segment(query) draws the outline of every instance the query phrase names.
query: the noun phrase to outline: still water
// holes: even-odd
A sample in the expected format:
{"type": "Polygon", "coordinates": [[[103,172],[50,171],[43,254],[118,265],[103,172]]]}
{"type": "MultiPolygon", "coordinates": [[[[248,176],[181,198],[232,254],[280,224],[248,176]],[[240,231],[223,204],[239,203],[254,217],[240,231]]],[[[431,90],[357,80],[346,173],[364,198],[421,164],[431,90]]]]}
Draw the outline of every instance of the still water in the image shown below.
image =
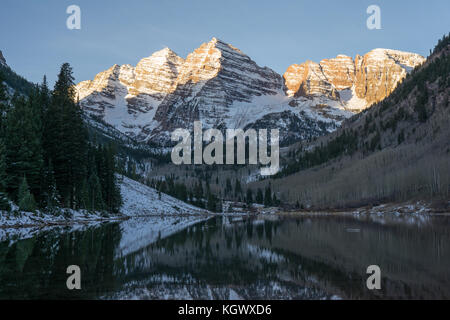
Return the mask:
{"type": "Polygon", "coordinates": [[[340,216],[303,217],[291,218],[256,218],[239,220],[226,217],[218,217],[195,223],[168,236],[157,235],[146,226],[158,225],[158,218],[143,218],[117,223],[110,223],[75,231],[56,229],[39,233],[34,237],[24,240],[0,242],[0,299],[385,299],[389,298],[412,299],[431,299],[450,298],[450,217],[442,216],[430,218],[420,223],[382,223],[340,216]],[[70,265],[80,265],[82,289],[69,291],[66,286],[66,268],[70,265]],[[381,268],[381,290],[368,290],[366,286],[367,266],[376,264],[381,268]],[[129,227],[141,225],[139,235],[129,227]]]}

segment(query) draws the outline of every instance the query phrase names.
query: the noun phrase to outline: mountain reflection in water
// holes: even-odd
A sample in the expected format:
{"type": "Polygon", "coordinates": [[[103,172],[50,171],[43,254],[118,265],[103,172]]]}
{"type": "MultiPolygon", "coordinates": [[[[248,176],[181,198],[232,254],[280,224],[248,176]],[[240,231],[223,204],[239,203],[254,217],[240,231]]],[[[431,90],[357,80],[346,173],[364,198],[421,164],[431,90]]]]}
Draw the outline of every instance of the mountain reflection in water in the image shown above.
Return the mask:
{"type": "Polygon", "coordinates": [[[389,223],[384,224],[347,217],[330,215],[326,216],[263,219],[255,218],[235,222],[229,217],[216,217],[206,221],[198,222],[168,236],[155,235],[150,226],[159,224],[159,217],[137,219],[132,223],[149,226],[141,229],[138,242],[129,250],[123,252],[124,243],[132,243],[132,232],[126,229],[130,222],[112,223],[77,231],[54,230],[41,233],[31,238],[14,242],[6,241],[0,243],[0,298],[5,299],[99,299],[335,299],[386,299],[390,298],[411,299],[429,299],[450,298],[450,218],[443,216],[433,217],[423,224],[389,223]],[[79,265],[82,273],[82,289],[70,291],[66,288],[66,267],[73,264],[79,265]],[[366,286],[366,267],[374,264],[381,267],[381,290],[368,290],[366,286]]]}

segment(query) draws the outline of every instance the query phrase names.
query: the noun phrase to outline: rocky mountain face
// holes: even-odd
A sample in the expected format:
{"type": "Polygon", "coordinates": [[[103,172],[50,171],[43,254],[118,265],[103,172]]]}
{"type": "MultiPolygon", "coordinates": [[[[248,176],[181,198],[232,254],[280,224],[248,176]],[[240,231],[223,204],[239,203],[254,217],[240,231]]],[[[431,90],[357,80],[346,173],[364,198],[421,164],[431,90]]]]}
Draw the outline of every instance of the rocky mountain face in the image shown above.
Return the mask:
{"type": "MultiPolygon", "coordinates": [[[[359,207],[370,204],[390,201],[394,203],[411,199],[429,201],[433,199],[433,207],[446,213],[450,208],[449,196],[450,192],[450,129],[448,125],[450,118],[450,37],[446,35],[438,44],[432,53],[422,65],[406,76],[403,80],[387,98],[346,121],[333,133],[320,137],[315,141],[303,143],[302,147],[292,146],[291,153],[297,155],[287,160],[279,179],[270,182],[276,193],[286,196],[285,200],[323,208],[338,207],[359,207]],[[311,185],[318,189],[311,190],[311,185]]],[[[391,54],[396,60],[383,68],[373,66],[384,54],[378,51],[367,57],[358,59],[360,63],[367,65],[365,72],[356,73],[357,77],[361,77],[367,80],[374,79],[373,70],[398,70],[396,66],[412,64],[411,59],[415,56],[408,57],[391,54]]],[[[369,99],[376,99],[387,91],[388,84],[393,82],[388,75],[381,79],[375,78],[384,85],[380,88],[368,85],[363,90],[369,99]]],[[[254,187],[265,188],[263,184],[254,187]]]]}
{"type": "Polygon", "coordinates": [[[7,65],[6,60],[1,51],[0,52],[0,72],[7,90],[7,94],[10,98],[16,93],[25,95],[29,95],[34,88],[34,84],[30,82],[21,76],[16,73],[7,65]]]}
{"type": "Polygon", "coordinates": [[[214,38],[210,43],[205,43],[188,56],[180,69],[175,90],[162,101],[155,115],[155,119],[159,123],[154,129],[150,127],[144,129],[144,133],[155,139],[159,139],[167,133],[179,127],[190,128],[195,120],[201,120],[204,128],[217,127],[238,128],[243,127],[254,119],[248,120],[250,115],[244,114],[246,108],[241,106],[248,106],[257,98],[265,97],[262,100],[269,100],[277,96],[282,96],[283,83],[281,77],[275,72],[268,68],[261,68],[247,56],[239,50],[214,38]]]}
{"type": "Polygon", "coordinates": [[[341,54],[332,59],[325,59],[318,63],[308,61],[300,65],[296,64],[289,67],[284,75],[286,86],[286,94],[294,98],[304,97],[311,98],[319,96],[324,96],[332,100],[341,102],[345,108],[356,112],[366,108],[372,104],[381,101],[391,93],[408,72],[424,62],[424,58],[417,54],[385,49],[375,49],[363,56],[357,55],[355,59],[341,54]]]}
{"type": "Polygon", "coordinates": [[[3,55],[1,49],[0,51],[0,65],[6,65],[6,60],[3,55]]]}
{"type": "Polygon", "coordinates": [[[281,143],[286,143],[321,135],[332,131],[355,112],[388,95],[409,70],[422,62],[423,58],[417,55],[398,51],[377,49],[361,57],[351,58],[343,55],[316,63],[309,61],[303,64],[290,66],[283,77],[267,67],[260,67],[243,52],[229,44],[214,38],[183,59],[167,48],[141,60],[135,67],[130,65],[114,66],[98,74],[93,80],[83,81],[76,86],[81,104],[85,111],[95,119],[100,119],[126,134],[140,141],[166,145],[170,144],[170,133],[177,128],[192,128],[194,121],[201,120],[204,128],[276,128],[280,130],[281,143]]]}

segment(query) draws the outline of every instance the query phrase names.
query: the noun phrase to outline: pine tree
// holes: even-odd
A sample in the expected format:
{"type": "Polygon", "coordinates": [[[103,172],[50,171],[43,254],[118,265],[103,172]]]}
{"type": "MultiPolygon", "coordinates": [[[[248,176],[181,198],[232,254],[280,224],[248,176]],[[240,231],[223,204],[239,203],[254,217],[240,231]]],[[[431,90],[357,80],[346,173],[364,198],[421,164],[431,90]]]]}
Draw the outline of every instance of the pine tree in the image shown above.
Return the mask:
{"type": "Polygon", "coordinates": [[[30,192],[26,177],[23,177],[22,181],[19,188],[18,195],[18,204],[20,209],[24,211],[30,212],[34,212],[36,210],[37,206],[34,197],[30,192]]]}
{"type": "Polygon", "coordinates": [[[0,138],[3,134],[4,126],[4,121],[8,108],[8,100],[6,87],[3,82],[3,74],[4,73],[0,72],[0,138]]]}
{"type": "Polygon", "coordinates": [[[279,205],[279,200],[277,198],[275,193],[274,192],[272,199],[272,204],[276,206],[279,205]]]}
{"type": "Polygon", "coordinates": [[[50,91],[48,87],[46,75],[45,77],[44,75],[42,84],[39,86],[38,91],[38,96],[40,108],[42,122],[44,123],[45,121],[45,117],[47,114],[50,107],[51,101],[51,96],[50,91]]]}
{"type": "Polygon", "coordinates": [[[0,191],[0,211],[10,211],[11,208],[9,204],[9,201],[5,192],[0,191]]]}
{"type": "Polygon", "coordinates": [[[126,175],[130,178],[135,180],[137,177],[136,169],[136,165],[129,159],[128,159],[126,168],[126,175]]]}
{"type": "Polygon", "coordinates": [[[239,194],[243,193],[242,192],[241,185],[239,180],[237,179],[236,178],[235,185],[235,191],[234,193],[236,198],[239,194]]]}
{"type": "Polygon", "coordinates": [[[207,200],[207,208],[209,211],[216,212],[217,208],[217,198],[211,193],[209,193],[207,200]]]}
{"type": "Polygon", "coordinates": [[[89,189],[89,185],[87,179],[84,179],[83,182],[79,197],[80,207],[84,209],[91,210],[92,208],[91,201],[90,203],[89,189]]]}
{"type": "Polygon", "coordinates": [[[246,198],[246,202],[247,204],[251,204],[253,201],[253,194],[251,189],[249,188],[247,189],[246,198]]]}
{"type": "Polygon", "coordinates": [[[198,182],[195,187],[194,190],[194,197],[196,198],[196,202],[195,204],[200,207],[204,207],[203,198],[203,190],[202,183],[200,182],[198,182]]]}
{"type": "Polygon", "coordinates": [[[261,204],[263,204],[264,200],[263,193],[261,189],[259,188],[258,188],[256,197],[255,201],[256,199],[256,203],[261,204]]]}
{"type": "Polygon", "coordinates": [[[6,85],[4,83],[4,76],[3,72],[0,71],[0,102],[2,101],[6,101],[7,99],[7,94],[6,85]]]}
{"type": "MultiPolygon", "coordinates": [[[[112,145],[102,146],[89,145],[87,131],[84,125],[82,110],[75,96],[74,81],[71,65],[64,63],[61,68],[54,90],[50,93],[45,76],[41,85],[31,88],[28,97],[16,95],[9,101],[3,83],[0,78],[0,207],[7,207],[6,192],[20,203],[23,208],[36,208],[35,198],[40,207],[52,211],[60,206],[74,208],[88,208],[94,210],[107,210],[113,212],[118,212],[122,203],[119,184],[115,174],[117,168],[115,150],[112,145]],[[29,195],[26,193],[23,180],[26,176],[26,185],[29,195]]],[[[135,168],[132,175],[135,176],[135,168]]]]}
{"type": "Polygon", "coordinates": [[[5,141],[7,170],[7,189],[8,193],[13,195],[17,193],[22,178],[26,175],[31,192],[36,195],[40,195],[41,187],[41,177],[43,166],[42,148],[41,139],[41,126],[39,117],[37,117],[35,107],[36,105],[35,96],[31,95],[28,101],[23,97],[15,96],[12,100],[12,108],[8,111],[5,131],[5,135],[9,138],[5,141]]]}
{"type": "Polygon", "coordinates": [[[232,191],[232,187],[231,182],[229,178],[227,178],[226,181],[225,194],[230,194],[232,191]]]}
{"type": "Polygon", "coordinates": [[[6,192],[5,193],[6,187],[6,165],[5,148],[1,136],[0,137],[0,210],[4,210],[9,211],[10,207],[6,192]]]}
{"type": "Polygon", "coordinates": [[[264,205],[267,207],[272,205],[273,204],[272,199],[271,189],[269,185],[267,188],[266,186],[264,197],[264,205]]]}
{"type": "Polygon", "coordinates": [[[43,193],[44,203],[43,207],[44,207],[51,213],[55,213],[57,209],[61,204],[61,199],[57,188],[55,179],[54,175],[54,171],[51,158],[47,167],[45,170],[43,188],[44,192],[43,193]]]}
{"type": "Polygon", "coordinates": [[[88,180],[89,192],[89,205],[88,209],[92,211],[99,210],[103,210],[105,209],[105,205],[102,196],[102,192],[100,182],[98,176],[94,173],[92,173],[88,180]]]}
{"type": "Polygon", "coordinates": [[[111,212],[117,213],[119,211],[122,201],[120,191],[115,174],[116,168],[115,153],[114,149],[112,145],[109,145],[105,147],[99,147],[96,154],[97,162],[97,170],[101,184],[102,188],[102,195],[106,205],[106,209],[111,212]]]}
{"type": "Polygon", "coordinates": [[[75,208],[79,202],[78,198],[82,185],[87,173],[86,163],[87,159],[87,132],[83,124],[82,113],[80,106],[76,101],[74,85],[74,79],[72,75],[72,69],[68,63],[62,65],[52,96],[50,104],[45,112],[46,116],[46,124],[44,128],[44,140],[43,144],[47,158],[51,157],[53,161],[56,183],[59,189],[64,205],[75,208]]]}

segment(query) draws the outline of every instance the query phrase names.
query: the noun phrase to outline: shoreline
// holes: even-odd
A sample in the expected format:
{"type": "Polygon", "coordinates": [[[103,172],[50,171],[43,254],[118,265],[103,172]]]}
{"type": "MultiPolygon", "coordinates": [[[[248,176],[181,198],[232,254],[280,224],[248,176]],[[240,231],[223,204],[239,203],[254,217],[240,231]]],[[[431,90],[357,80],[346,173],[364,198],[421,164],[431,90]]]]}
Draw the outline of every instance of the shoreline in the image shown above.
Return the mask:
{"type": "MultiPolygon", "coordinates": [[[[35,219],[31,218],[31,220],[35,220],[35,223],[22,223],[18,222],[14,224],[14,220],[20,220],[24,216],[18,217],[8,217],[5,219],[1,219],[0,221],[5,220],[12,222],[11,224],[0,224],[0,229],[38,228],[81,225],[87,225],[97,223],[102,223],[124,221],[135,218],[168,218],[166,217],[175,218],[195,217],[210,218],[221,214],[210,214],[188,213],[181,213],[179,214],[152,214],[130,215],[120,215],[108,217],[100,217],[96,215],[82,219],[77,218],[73,219],[58,219],[60,216],[53,216],[56,220],[48,220],[49,215],[45,215],[47,220],[39,217],[35,219]]],[[[28,212],[23,214],[29,214],[28,212]]]]}
{"type": "Polygon", "coordinates": [[[273,207],[266,208],[262,207],[255,211],[242,211],[215,213],[201,212],[186,212],[165,214],[161,213],[125,214],[117,214],[106,217],[99,213],[89,213],[81,211],[70,210],[66,210],[71,217],[65,216],[64,214],[56,215],[40,213],[21,212],[18,217],[11,213],[6,214],[0,213],[0,230],[8,229],[35,228],[39,229],[49,227],[84,225],[99,223],[116,222],[124,221],[134,218],[164,218],[169,217],[176,218],[195,217],[210,218],[216,216],[230,217],[267,216],[274,215],[282,217],[315,216],[348,216],[357,218],[366,217],[375,217],[382,218],[393,217],[397,220],[416,218],[423,216],[450,216],[450,212],[439,210],[435,210],[427,204],[423,202],[418,202],[414,203],[409,202],[397,204],[391,203],[374,206],[337,210],[284,210],[279,208],[273,207]]]}
{"type": "Polygon", "coordinates": [[[354,208],[332,209],[324,210],[326,209],[296,210],[287,210],[280,212],[283,214],[301,215],[306,214],[314,215],[319,214],[352,215],[373,214],[377,215],[384,214],[393,214],[399,216],[409,214],[445,215],[450,214],[450,210],[434,208],[428,203],[421,201],[408,201],[410,202],[392,203],[385,203],[374,206],[365,206],[354,208]]]}

